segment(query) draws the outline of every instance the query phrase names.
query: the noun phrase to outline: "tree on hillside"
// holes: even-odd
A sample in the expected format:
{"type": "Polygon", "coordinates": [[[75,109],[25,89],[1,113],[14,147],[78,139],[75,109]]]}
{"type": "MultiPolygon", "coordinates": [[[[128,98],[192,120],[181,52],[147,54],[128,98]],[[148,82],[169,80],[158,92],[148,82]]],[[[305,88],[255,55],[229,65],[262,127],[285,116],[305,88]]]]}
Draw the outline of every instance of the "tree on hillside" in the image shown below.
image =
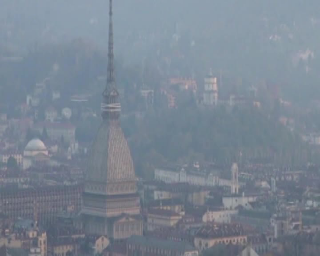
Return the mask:
{"type": "Polygon", "coordinates": [[[186,107],[170,110],[159,111],[146,116],[145,120],[135,125],[123,122],[124,130],[127,130],[126,126],[131,127],[129,141],[135,161],[141,162],[140,164],[136,162],[137,167],[141,168],[141,174],[147,172],[154,166],[159,166],[159,159],[162,162],[185,163],[190,160],[197,161],[213,161],[222,165],[229,165],[239,158],[239,151],[242,155],[242,161],[271,161],[279,166],[297,166],[308,160],[308,146],[303,143],[300,138],[278,122],[259,109],[249,108],[236,108],[229,110],[224,107],[208,110],[184,106],[186,107]],[[153,152],[152,156],[157,156],[152,158],[149,152],[153,152]]]}

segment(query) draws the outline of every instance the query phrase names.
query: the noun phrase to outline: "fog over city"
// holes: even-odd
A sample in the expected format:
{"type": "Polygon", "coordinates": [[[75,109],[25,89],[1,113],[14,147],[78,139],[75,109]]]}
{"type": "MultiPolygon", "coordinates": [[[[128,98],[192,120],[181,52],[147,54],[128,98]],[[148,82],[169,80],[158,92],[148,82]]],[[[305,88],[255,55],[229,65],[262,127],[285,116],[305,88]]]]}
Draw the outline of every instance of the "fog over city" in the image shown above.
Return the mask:
{"type": "Polygon", "coordinates": [[[320,71],[320,2],[296,0],[93,0],[0,0],[0,256],[134,256],[138,255],[205,256],[312,256],[320,254],[320,71]]]}

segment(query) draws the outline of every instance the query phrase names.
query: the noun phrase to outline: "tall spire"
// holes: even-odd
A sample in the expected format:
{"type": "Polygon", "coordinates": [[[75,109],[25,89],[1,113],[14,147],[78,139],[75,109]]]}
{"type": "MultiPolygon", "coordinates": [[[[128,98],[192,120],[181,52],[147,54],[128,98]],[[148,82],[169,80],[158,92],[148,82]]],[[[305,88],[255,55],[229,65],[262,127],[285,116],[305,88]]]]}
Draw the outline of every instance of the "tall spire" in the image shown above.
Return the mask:
{"type": "Polygon", "coordinates": [[[113,16],[112,4],[112,0],[108,0],[110,1],[109,12],[109,33],[108,52],[108,67],[107,86],[112,85],[114,85],[115,81],[114,72],[114,51],[113,32],[113,21],[112,14],[113,16]]]}
{"type": "Polygon", "coordinates": [[[107,83],[106,88],[103,93],[103,101],[101,105],[101,110],[103,119],[105,120],[118,119],[120,115],[121,108],[119,99],[119,95],[118,91],[116,87],[114,69],[114,52],[113,29],[113,19],[112,0],[109,0],[109,31],[108,52],[108,56],[107,79],[107,83]]]}

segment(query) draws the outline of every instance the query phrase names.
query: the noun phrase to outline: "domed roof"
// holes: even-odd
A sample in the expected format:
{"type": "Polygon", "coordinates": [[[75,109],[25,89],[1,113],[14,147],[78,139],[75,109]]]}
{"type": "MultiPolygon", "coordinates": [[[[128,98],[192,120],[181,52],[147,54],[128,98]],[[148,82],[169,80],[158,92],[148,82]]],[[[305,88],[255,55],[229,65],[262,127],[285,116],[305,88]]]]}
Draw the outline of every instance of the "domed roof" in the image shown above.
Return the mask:
{"type": "Polygon", "coordinates": [[[93,145],[91,155],[89,159],[89,169],[87,175],[88,182],[89,181],[111,183],[126,181],[134,181],[136,180],[133,162],[131,156],[130,150],[121,128],[117,121],[110,121],[112,122],[103,121],[93,145]]]}
{"type": "Polygon", "coordinates": [[[47,149],[45,145],[40,139],[36,138],[28,142],[28,143],[25,148],[25,151],[47,151],[47,149]]]}

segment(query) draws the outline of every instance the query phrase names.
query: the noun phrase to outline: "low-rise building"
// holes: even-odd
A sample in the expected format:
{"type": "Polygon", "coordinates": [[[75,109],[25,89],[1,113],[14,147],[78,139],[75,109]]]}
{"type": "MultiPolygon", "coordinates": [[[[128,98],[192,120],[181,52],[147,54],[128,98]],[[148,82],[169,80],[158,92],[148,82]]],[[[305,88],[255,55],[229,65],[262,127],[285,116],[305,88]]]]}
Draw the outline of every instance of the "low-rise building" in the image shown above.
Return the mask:
{"type": "Polygon", "coordinates": [[[128,239],[127,244],[127,255],[138,255],[169,256],[199,256],[198,250],[189,244],[185,242],[177,242],[168,240],[164,240],[151,237],[133,236],[128,239]]]}
{"type": "Polygon", "coordinates": [[[184,214],[184,203],[178,198],[169,198],[171,199],[157,200],[152,201],[147,205],[151,208],[154,209],[158,209],[172,211],[178,214],[184,214]]]}
{"type": "Polygon", "coordinates": [[[247,237],[242,226],[238,224],[211,224],[213,225],[208,225],[201,228],[196,232],[194,239],[194,245],[200,250],[204,250],[216,245],[223,244],[227,245],[230,244],[238,244],[243,245],[247,244],[247,237]]]}
{"type": "Polygon", "coordinates": [[[186,200],[189,204],[201,206],[205,205],[205,203],[209,194],[212,189],[212,187],[206,187],[190,185],[189,183],[172,183],[170,184],[163,184],[159,186],[155,189],[153,191],[155,201],[156,200],[160,200],[179,199],[186,204],[186,200]]]}

